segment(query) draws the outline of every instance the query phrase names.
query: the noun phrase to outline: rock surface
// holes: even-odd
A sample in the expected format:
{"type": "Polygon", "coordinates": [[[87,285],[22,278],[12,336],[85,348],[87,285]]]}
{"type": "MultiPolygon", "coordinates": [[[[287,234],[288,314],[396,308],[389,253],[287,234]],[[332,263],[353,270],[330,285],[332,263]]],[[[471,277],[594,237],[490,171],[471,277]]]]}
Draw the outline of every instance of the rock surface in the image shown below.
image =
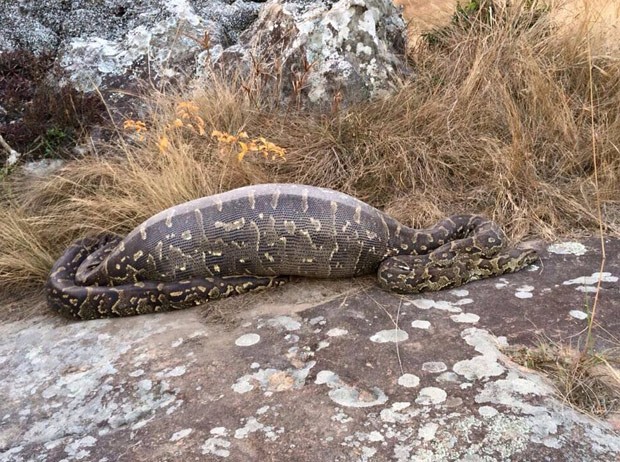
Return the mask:
{"type": "MultiPolygon", "coordinates": [[[[232,327],[206,319],[201,308],[165,314],[84,322],[69,322],[45,314],[0,325],[0,461],[149,460],[185,460],[484,461],[507,460],[550,461],[616,461],[620,456],[619,422],[594,420],[568,407],[554,397],[552,386],[542,377],[509,361],[499,348],[517,343],[532,344],[540,332],[556,340],[582,335],[587,322],[579,314],[591,303],[601,257],[596,240],[552,246],[543,255],[542,264],[507,277],[476,282],[452,291],[402,297],[379,290],[371,279],[336,281],[302,281],[274,291],[211,303],[206,307],[216,311],[246,304],[232,327]]],[[[609,240],[597,315],[598,324],[616,338],[620,335],[620,240],[609,240]]],[[[23,302],[14,302],[14,309],[24,309],[23,302]]]]}
{"type": "Polygon", "coordinates": [[[325,106],[341,100],[345,103],[363,101],[389,93],[399,77],[406,71],[403,59],[405,51],[405,25],[396,7],[388,0],[352,0],[305,2],[273,0],[262,9],[258,19],[241,37],[238,44],[213,57],[215,62],[244,63],[246,76],[252,74],[256,61],[270,69],[276,69],[277,75],[272,85],[277,85],[284,90],[284,94],[294,96],[307,96],[312,104],[325,106]]]}
{"type": "Polygon", "coordinates": [[[239,34],[256,19],[262,2],[238,0],[233,3],[219,0],[146,0],[138,2],[127,2],[119,0],[59,0],[23,1],[9,3],[0,12],[0,51],[22,49],[38,54],[49,54],[56,56],[58,65],[69,82],[79,90],[87,91],[119,84],[127,87],[130,80],[137,77],[159,82],[194,74],[196,67],[196,57],[203,50],[204,38],[207,33],[211,44],[227,46],[235,42],[239,34]]]}
{"type": "Polygon", "coordinates": [[[257,58],[271,64],[278,60],[279,83],[289,98],[305,91],[313,103],[328,104],[336,97],[349,101],[363,100],[389,90],[396,79],[395,70],[405,68],[400,56],[404,51],[404,23],[397,8],[388,0],[340,0],[296,1],[274,0],[267,3],[247,0],[148,0],[130,3],[118,0],[59,0],[23,1],[7,3],[0,11],[0,52],[18,49],[56,57],[57,68],[61,70],[61,83],[69,83],[81,91],[114,88],[130,88],[135,79],[144,79],[156,84],[184,81],[201,74],[224,55],[232,66],[247,65],[257,58]]]}

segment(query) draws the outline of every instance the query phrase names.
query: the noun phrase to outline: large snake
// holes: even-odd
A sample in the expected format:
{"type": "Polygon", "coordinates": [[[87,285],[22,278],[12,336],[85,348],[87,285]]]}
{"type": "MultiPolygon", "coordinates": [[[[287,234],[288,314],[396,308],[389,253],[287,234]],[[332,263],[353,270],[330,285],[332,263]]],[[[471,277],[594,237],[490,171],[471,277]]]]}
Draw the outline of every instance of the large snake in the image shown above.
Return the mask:
{"type": "Polygon", "coordinates": [[[505,250],[506,236],[496,223],[476,215],[458,215],[444,219],[429,229],[414,229],[403,225],[386,214],[351,196],[329,189],[293,184],[266,184],[245,187],[181,204],[160,212],[137,227],[124,238],[111,234],[81,239],[72,244],[53,266],[47,285],[49,305],[67,317],[82,319],[129,315],[177,309],[200,304],[208,300],[280,285],[289,275],[317,278],[343,278],[375,273],[382,288],[402,293],[411,293],[455,287],[470,281],[520,270],[538,259],[534,250],[505,250]]]}

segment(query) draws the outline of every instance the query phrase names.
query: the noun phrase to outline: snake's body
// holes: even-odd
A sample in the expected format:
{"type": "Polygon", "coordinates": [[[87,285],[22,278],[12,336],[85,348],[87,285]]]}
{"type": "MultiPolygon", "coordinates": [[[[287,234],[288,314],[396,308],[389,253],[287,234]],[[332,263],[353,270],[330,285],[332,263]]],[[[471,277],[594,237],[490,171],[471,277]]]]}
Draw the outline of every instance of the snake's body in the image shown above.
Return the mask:
{"type": "Polygon", "coordinates": [[[403,294],[454,287],[475,279],[516,271],[536,260],[536,254],[530,250],[505,250],[505,235],[496,224],[479,216],[461,215],[448,218],[428,229],[419,230],[407,227],[382,212],[355,198],[329,189],[290,184],[268,184],[246,187],[180,204],[151,217],[123,238],[112,235],[81,239],[70,246],[53,267],[48,282],[48,303],[66,316],[83,319],[113,316],[124,316],[193,306],[208,300],[278,285],[289,275],[319,278],[340,278],[377,273],[380,285],[403,294]]]}

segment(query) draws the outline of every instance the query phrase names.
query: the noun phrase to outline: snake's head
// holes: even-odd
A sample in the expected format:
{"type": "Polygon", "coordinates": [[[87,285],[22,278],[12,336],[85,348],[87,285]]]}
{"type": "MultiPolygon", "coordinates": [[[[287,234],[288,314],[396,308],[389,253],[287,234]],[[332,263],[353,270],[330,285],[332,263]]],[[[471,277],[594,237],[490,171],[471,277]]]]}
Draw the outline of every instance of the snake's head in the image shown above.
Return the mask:
{"type": "Polygon", "coordinates": [[[521,249],[514,249],[509,252],[509,256],[515,262],[511,265],[517,270],[525,267],[534,263],[539,260],[539,256],[536,250],[529,248],[523,248],[521,249]]]}
{"type": "Polygon", "coordinates": [[[539,260],[539,256],[537,252],[533,249],[526,249],[522,257],[525,265],[529,265],[534,263],[539,260]]]}

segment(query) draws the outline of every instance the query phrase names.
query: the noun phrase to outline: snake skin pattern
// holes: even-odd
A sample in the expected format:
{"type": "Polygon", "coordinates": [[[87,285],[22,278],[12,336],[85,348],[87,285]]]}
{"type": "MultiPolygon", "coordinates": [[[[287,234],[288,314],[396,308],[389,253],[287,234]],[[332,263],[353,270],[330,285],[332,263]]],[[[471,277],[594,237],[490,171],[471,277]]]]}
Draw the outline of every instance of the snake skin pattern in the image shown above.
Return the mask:
{"type": "Polygon", "coordinates": [[[381,287],[401,293],[411,293],[455,287],[476,279],[517,271],[538,259],[533,250],[504,250],[506,237],[498,225],[479,216],[459,215],[444,219],[429,229],[415,229],[408,227],[369,205],[348,195],[329,189],[293,184],[265,184],[241,188],[174,206],[148,219],[125,237],[110,235],[82,239],[72,244],[53,266],[47,285],[48,305],[67,317],[81,319],[122,316],[184,308],[222,297],[277,286],[292,276],[319,278],[344,278],[376,273],[381,287]]]}

